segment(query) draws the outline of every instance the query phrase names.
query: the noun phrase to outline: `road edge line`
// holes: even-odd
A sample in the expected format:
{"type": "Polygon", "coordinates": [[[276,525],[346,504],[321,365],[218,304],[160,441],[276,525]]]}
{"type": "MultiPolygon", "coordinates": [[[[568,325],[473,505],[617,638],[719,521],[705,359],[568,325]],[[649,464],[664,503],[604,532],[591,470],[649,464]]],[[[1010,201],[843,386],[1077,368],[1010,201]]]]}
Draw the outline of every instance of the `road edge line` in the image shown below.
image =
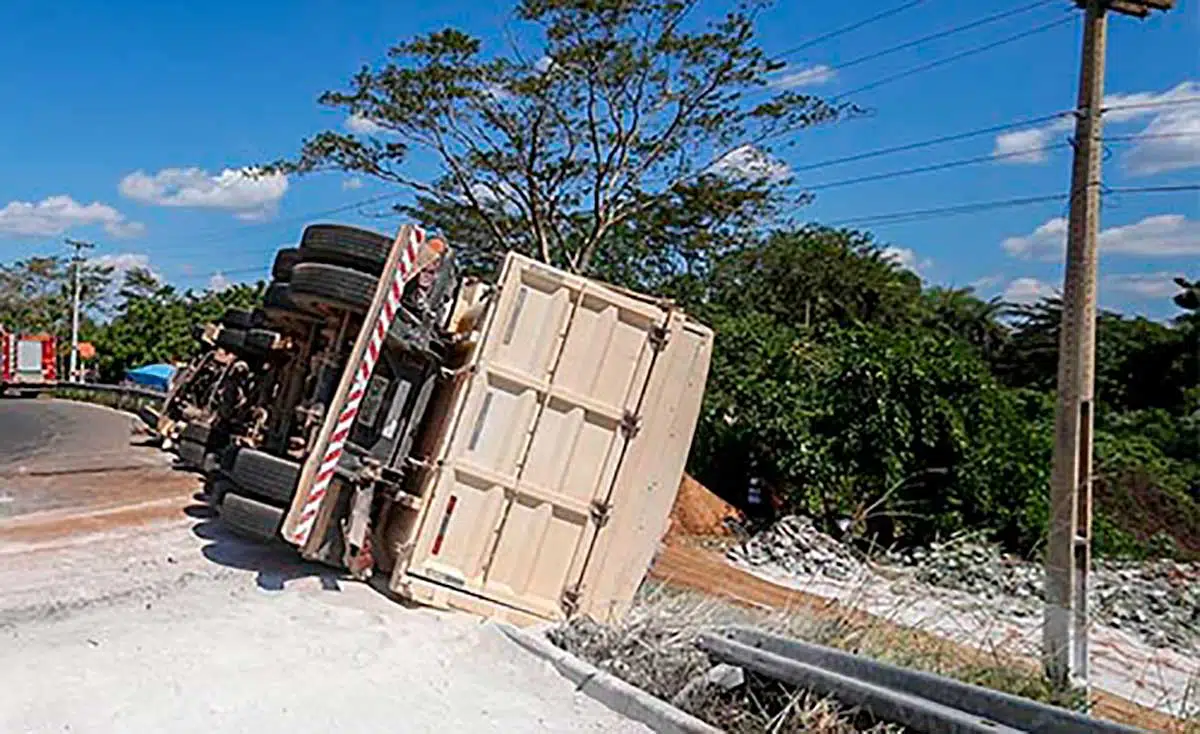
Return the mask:
{"type": "Polygon", "coordinates": [[[512,641],[530,653],[548,662],[562,675],[576,685],[576,689],[621,715],[644,724],[659,734],[721,734],[721,730],[610,674],[558,647],[548,640],[541,630],[533,632],[520,629],[508,623],[496,622],[495,626],[512,641]]]}

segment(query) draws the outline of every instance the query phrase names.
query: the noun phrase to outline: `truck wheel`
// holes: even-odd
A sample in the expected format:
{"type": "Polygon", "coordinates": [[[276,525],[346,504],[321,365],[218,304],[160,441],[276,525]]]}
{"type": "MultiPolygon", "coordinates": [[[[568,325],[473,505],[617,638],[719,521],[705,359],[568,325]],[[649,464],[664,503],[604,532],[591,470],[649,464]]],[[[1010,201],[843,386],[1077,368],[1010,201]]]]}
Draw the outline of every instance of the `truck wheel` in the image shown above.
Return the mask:
{"type": "Polygon", "coordinates": [[[324,263],[346,266],[376,275],[381,274],[393,243],[393,238],[368,230],[341,225],[319,224],[307,227],[303,233],[299,249],[301,261],[324,263]]]}
{"type": "Polygon", "coordinates": [[[258,354],[265,354],[269,352],[280,337],[277,332],[265,329],[253,329],[246,333],[244,340],[244,346],[246,350],[258,354]]]}
{"type": "Polygon", "coordinates": [[[277,253],[272,268],[272,277],[275,281],[282,282],[286,282],[290,280],[293,267],[300,261],[300,253],[298,248],[282,248],[277,253]]]}
{"type": "Polygon", "coordinates": [[[207,444],[211,430],[210,426],[199,422],[189,422],[184,427],[179,436],[181,441],[188,441],[203,445],[207,444]]]}
{"type": "Polygon", "coordinates": [[[206,455],[206,448],[203,444],[188,440],[181,440],[178,445],[178,454],[180,465],[194,469],[201,470],[204,464],[206,455]]]}
{"type": "Polygon", "coordinates": [[[295,492],[302,467],[297,463],[253,449],[243,448],[236,453],[231,474],[234,482],[241,488],[254,495],[286,504],[290,503],[295,492]]]}
{"type": "Polygon", "coordinates": [[[372,302],[378,279],[374,276],[346,267],[320,263],[303,262],[295,267],[290,285],[290,294],[293,301],[303,309],[319,313],[329,309],[345,310],[365,314],[372,302]]]}
{"type": "Polygon", "coordinates": [[[273,541],[283,523],[285,512],[281,509],[228,490],[220,502],[220,518],[237,534],[260,540],[273,541]]]}
{"type": "Polygon", "coordinates": [[[214,508],[220,508],[225,495],[236,488],[229,479],[223,476],[213,476],[208,481],[206,487],[208,505],[214,508]]]}
{"type": "Polygon", "coordinates": [[[222,326],[238,329],[250,329],[254,324],[254,316],[251,311],[243,309],[232,308],[226,310],[221,319],[222,326]]]}
{"type": "Polygon", "coordinates": [[[217,347],[223,348],[228,351],[240,351],[245,347],[245,343],[247,332],[239,328],[232,328],[224,327],[218,333],[215,342],[217,347]]]}

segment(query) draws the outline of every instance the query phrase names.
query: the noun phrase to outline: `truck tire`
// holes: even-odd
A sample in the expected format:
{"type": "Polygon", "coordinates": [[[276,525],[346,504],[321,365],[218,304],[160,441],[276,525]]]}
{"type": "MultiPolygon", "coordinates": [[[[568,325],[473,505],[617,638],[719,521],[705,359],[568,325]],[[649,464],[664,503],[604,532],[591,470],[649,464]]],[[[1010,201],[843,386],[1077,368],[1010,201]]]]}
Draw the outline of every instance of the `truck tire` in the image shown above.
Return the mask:
{"type": "Polygon", "coordinates": [[[220,475],[214,475],[208,481],[206,485],[207,501],[210,506],[215,509],[219,509],[226,494],[236,488],[228,478],[220,475]]]}
{"type": "Polygon", "coordinates": [[[229,351],[241,351],[245,346],[245,342],[247,333],[244,329],[223,327],[218,333],[215,342],[216,346],[229,351]]]}
{"type": "Polygon", "coordinates": [[[290,285],[290,297],[300,308],[319,313],[331,308],[365,314],[371,304],[378,281],[377,277],[346,267],[323,263],[303,262],[295,267],[290,285]]]}
{"type": "Polygon", "coordinates": [[[301,465],[254,449],[242,448],[234,459],[231,475],[235,483],[242,489],[251,494],[266,499],[274,500],[286,505],[290,503],[295,492],[301,471],[301,465]]]}
{"type": "Polygon", "coordinates": [[[228,490],[223,496],[220,503],[220,517],[236,534],[259,540],[270,541],[276,538],[285,516],[284,510],[228,490]]]}
{"type": "Polygon", "coordinates": [[[206,448],[204,444],[189,440],[181,440],[178,445],[178,456],[180,465],[197,470],[202,470],[205,462],[206,452],[206,448]]]}
{"type": "MultiPolygon", "coordinates": [[[[369,310],[378,282],[378,278],[349,268],[321,263],[302,263],[295,268],[290,288],[292,298],[302,309],[319,314],[326,309],[339,309],[361,314],[369,310]]],[[[428,327],[413,324],[401,315],[397,315],[388,333],[388,341],[399,347],[411,346],[420,349],[427,347],[432,336],[428,327]]]]}
{"type": "Polygon", "coordinates": [[[190,441],[205,446],[208,442],[211,430],[210,426],[204,423],[198,422],[189,422],[184,427],[179,436],[181,441],[190,441]]]}
{"type": "Polygon", "coordinates": [[[381,274],[393,243],[393,238],[368,230],[341,225],[318,224],[307,227],[302,236],[299,251],[301,261],[341,265],[376,275],[381,274]]]}
{"type": "Polygon", "coordinates": [[[221,324],[226,327],[245,330],[253,327],[254,323],[254,316],[251,311],[243,309],[232,308],[226,310],[221,319],[221,324]]]}
{"type": "Polygon", "coordinates": [[[272,278],[278,282],[286,282],[290,280],[293,267],[300,261],[300,253],[298,248],[282,248],[277,253],[272,268],[272,278]]]}
{"type": "Polygon", "coordinates": [[[253,329],[246,333],[244,340],[244,346],[247,351],[257,354],[265,354],[270,351],[280,336],[277,332],[265,329],[253,329]]]}

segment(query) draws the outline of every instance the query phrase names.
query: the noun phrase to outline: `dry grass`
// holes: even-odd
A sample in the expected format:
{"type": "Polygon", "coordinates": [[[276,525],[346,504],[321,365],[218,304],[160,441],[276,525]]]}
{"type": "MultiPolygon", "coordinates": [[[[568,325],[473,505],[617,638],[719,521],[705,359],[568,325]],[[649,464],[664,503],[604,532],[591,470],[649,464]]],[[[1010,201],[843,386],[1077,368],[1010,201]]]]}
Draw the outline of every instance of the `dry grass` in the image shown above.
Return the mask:
{"type": "MultiPolygon", "coordinates": [[[[686,685],[711,667],[708,658],[693,645],[700,633],[735,624],[744,624],[1022,696],[1079,710],[1086,704],[1082,693],[1058,694],[1041,675],[998,654],[963,657],[961,647],[915,631],[910,633],[849,610],[840,615],[806,609],[783,611],[748,608],[702,594],[655,583],[646,585],[626,620],[617,626],[603,626],[589,620],[577,620],[550,633],[555,643],[620,678],[670,702],[686,685]]],[[[902,731],[901,727],[872,720],[868,715],[773,681],[747,675],[745,684],[726,692],[711,686],[675,703],[694,715],[725,730],[739,734],[752,732],[837,734],[902,731]]]]}
{"type": "Polygon", "coordinates": [[[624,623],[617,626],[605,626],[583,618],[551,631],[550,638],[559,646],[618,677],[680,707],[699,718],[734,734],[749,734],[753,732],[836,734],[901,732],[903,728],[872,721],[864,714],[846,709],[835,702],[797,691],[778,682],[747,674],[745,684],[726,692],[711,686],[684,698],[677,698],[686,685],[711,667],[707,656],[694,646],[695,639],[703,632],[731,624],[761,624],[765,615],[694,593],[674,590],[664,585],[647,584],[624,623]]]}

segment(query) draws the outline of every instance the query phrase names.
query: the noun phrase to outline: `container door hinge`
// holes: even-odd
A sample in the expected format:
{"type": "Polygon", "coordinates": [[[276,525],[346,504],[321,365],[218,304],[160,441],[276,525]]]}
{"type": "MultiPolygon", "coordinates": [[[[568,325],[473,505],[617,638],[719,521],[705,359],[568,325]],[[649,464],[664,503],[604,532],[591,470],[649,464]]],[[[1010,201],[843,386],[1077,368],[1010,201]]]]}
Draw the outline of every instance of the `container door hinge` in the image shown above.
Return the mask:
{"type": "Polygon", "coordinates": [[[670,331],[666,325],[655,325],[649,330],[648,335],[651,347],[657,352],[663,350],[669,340],[670,331]]]}
{"type": "Polygon", "coordinates": [[[632,439],[640,430],[642,421],[640,416],[628,411],[623,414],[620,424],[620,429],[628,439],[632,439]]]}
{"type": "Polygon", "coordinates": [[[579,601],[582,594],[582,590],[580,584],[574,584],[565,588],[562,593],[560,599],[560,603],[568,618],[572,617],[579,608],[579,601]]]}
{"type": "Polygon", "coordinates": [[[604,527],[610,518],[612,509],[611,503],[601,499],[596,499],[591,502],[590,509],[590,514],[593,521],[598,529],[604,527]]]}

